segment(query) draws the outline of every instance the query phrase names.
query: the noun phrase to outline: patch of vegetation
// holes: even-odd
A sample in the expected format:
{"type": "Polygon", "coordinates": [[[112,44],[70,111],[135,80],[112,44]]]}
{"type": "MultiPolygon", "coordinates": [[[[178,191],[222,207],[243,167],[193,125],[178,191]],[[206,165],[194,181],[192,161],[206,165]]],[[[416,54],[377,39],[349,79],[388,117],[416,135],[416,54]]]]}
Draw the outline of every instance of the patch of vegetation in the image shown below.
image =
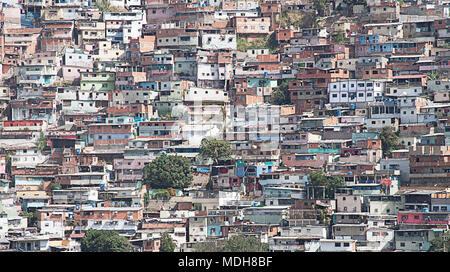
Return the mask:
{"type": "Polygon", "coordinates": [[[333,36],[333,42],[337,44],[345,44],[345,36],[343,31],[341,30],[340,30],[336,33],[337,34],[333,36]]]}
{"type": "MultiPolygon", "coordinates": [[[[143,183],[148,184],[153,188],[159,189],[178,188],[186,188],[190,185],[193,180],[193,172],[190,160],[182,156],[162,154],[144,167],[144,178],[143,183]]],[[[170,196],[168,192],[166,193],[170,196]]]]}
{"type": "Polygon", "coordinates": [[[232,237],[225,241],[218,241],[198,243],[194,245],[195,252],[268,252],[268,243],[262,243],[261,240],[255,237],[246,237],[237,235],[232,237]]]}
{"type": "Polygon", "coordinates": [[[306,13],[293,12],[287,11],[282,11],[280,15],[280,26],[283,28],[290,28],[290,26],[292,26],[296,28],[309,28],[316,27],[317,25],[317,19],[315,15],[316,14],[306,13]]]}
{"type": "Polygon", "coordinates": [[[84,252],[132,252],[132,246],[128,240],[124,237],[120,236],[117,232],[105,230],[88,229],[81,241],[81,251],[84,252]]]}
{"type": "Polygon", "coordinates": [[[288,82],[291,80],[283,80],[279,86],[274,88],[274,90],[272,94],[272,103],[276,105],[289,105],[291,104],[290,93],[288,86],[288,82]]]}
{"type": "Polygon", "coordinates": [[[242,52],[246,52],[249,49],[269,49],[269,53],[272,54],[278,52],[279,48],[279,44],[277,40],[276,39],[276,34],[277,33],[273,32],[271,34],[264,38],[262,37],[253,39],[250,41],[245,38],[239,37],[237,39],[237,50],[242,52]]]}

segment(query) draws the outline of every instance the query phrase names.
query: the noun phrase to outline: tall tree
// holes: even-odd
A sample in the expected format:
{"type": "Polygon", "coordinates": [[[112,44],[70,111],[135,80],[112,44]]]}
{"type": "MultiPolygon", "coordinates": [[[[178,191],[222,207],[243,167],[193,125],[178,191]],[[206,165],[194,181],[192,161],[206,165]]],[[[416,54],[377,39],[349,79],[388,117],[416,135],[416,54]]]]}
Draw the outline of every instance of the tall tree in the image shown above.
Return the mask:
{"type": "Polygon", "coordinates": [[[130,252],[132,247],[129,241],[124,237],[120,236],[117,232],[104,230],[89,229],[85,234],[81,241],[81,251],[84,252],[130,252]]]}
{"type": "Polygon", "coordinates": [[[158,157],[145,166],[143,170],[144,174],[143,181],[144,184],[149,184],[151,188],[160,189],[174,188],[179,189],[187,188],[193,180],[193,171],[189,159],[185,158],[181,156],[163,154],[158,157]]]}
{"type": "Polygon", "coordinates": [[[336,189],[345,186],[345,183],[343,178],[339,176],[327,176],[323,171],[319,170],[312,172],[309,175],[308,180],[308,184],[311,186],[324,186],[325,188],[325,196],[330,199],[334,199],[335,195],[336,189]]]}
{"type": "Polygon", "coordinates": [[[266,42],[267,46],[268,47],[271,54],[276,53],[279,49],[280,45],[277,39],[276,35],[276,31],[275,31],[270,34],[272,35],[269,35],[266,42]]]}
{"type": "Polygon", "coordinates": [[[171,237],[168,232],[164,232],[161,238],[161,244],[160,251],[163,252],[172,252],[175,250],[176,246],[176,244],[171,237]]]}
{"type": "Polygon", "coordinates": [[[274,88],[272,95],[272,103],[278,105],[283,105],[290,104],[291,102],[290,96],[289,85],[287,80],[283,80],[279,86],[274,88]]]}
{"type": "Polygon", "coordinates": [[[38,150],[42,152],[45,148],[47,145],[47,140],[43,131],[41,131],[40,134],[38,141],[38,150]]]}
{"type": "Polygon", "coordinates": [[[380,137],[382,144],[382,148],[383,156],[386,157],[390,157],[392,154],[392,150],[393,150],[400,147],[399,142],[399,138],[397,134],[395,133],[391,127],[383,127],[381,133],[380,132],[380,137]]]}
{"type": "Polygon", "coordinates": [[[203,157],[211,158],[214,162],[215,166],[219,164],[219,159],[229,159],[231,156],[232,152],[230,144],[227,141],[223,140],[219,140],[212,138],[207,137],[209,138],[206,138],[202,139],[200,147],[200,155],[205,156],[203,157]]]}

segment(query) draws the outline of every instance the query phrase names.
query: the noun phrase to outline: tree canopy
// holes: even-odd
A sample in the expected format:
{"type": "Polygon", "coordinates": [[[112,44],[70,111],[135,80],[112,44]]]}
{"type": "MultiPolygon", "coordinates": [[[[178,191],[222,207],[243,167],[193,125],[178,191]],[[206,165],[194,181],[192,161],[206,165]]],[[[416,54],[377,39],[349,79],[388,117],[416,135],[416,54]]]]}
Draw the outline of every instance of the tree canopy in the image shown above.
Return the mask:
{"type": "Polygon", "coordinates": [[[328,8],[329,3],[328,0],[314,0],[313,2],[313,6],[319,16],[324,17],[322,16],[327,16],[328,14],[329,9],[328,8]]]}
{"type": "Polygon", "coordinates": [[[323,171],[319,170],[312,172],[309,175],[308,180],[308,184],[311,186],[324,186],[325,188],[325,196],[328,198],[333,199],[335,195],[336,189],[337,188],[344,187],[345,183],[343,178],[339,176],[327,176],[323,171]]]}
{"type": "Polygon", "coordinates": [[[385,157],[390,157],[392,154],[392,150],[396,150],[395,149],[400,147],[399,142],[399,138],[397,134],[393,131],[391,127],[383,127],[381,133],[380,132],[380,137],[382,145],[382,150],[384,158],[385,157]]]}
{"type": "Polygon", "coordinates": [[[231,156],[232,152],[230,144],[227,141],[223,140],[219,140],[212,138],[205,138],[201,140],[200,151],[200,155],[212,159],[216,165],[219,163],[219,159],[229,159],[231,156]]]}
{"type": "Polygon", "coordinates": [[[284,80],[283,80],[279,86],[274,88],[274,90],[272,94],[272,103],[278,105],[284,105],[289,104],[291,103],[289,87],[288,82],[290,81],[284,80]]]}
{"type": "Polygon", "coordinates": [[[339,44],[344,44],[345,42],[345,36],[343,31],[341,30],[339,30],[335,36],[333,38],[334,43],[339,44]]]}
{"type": "Polygon", "coordinates": [[[41,131],[40,134],[38,141],[38,150],[42,152],[45,148],[47,145],[47,140],[43,131],[41,131]]]}
{"type": "Polygon", "coordinates": [[[176,244],[171,237],[168,232],[164,232],[162,235],[161,240],[161,244],[160,251],[163,252],[173,252],[175,249],[176,248],[176,244]]]}
{"type": "Polygon", "coordinates": [[[437,252],[450,252],[450,232],[446,232],[439,237],[432,240],[431,243],[430,250],[428,251],[437,252]]]}
{"type": "Polygon", "coordinates": [[[268,252],[268,244],[260,242],[260,239],[253,237],[248,237],[237,235],[231,237],[227,240],[223,241],[223,240],[218,241],[210,242],[197,243],[194,247],[196,252],[268,252]]]}
{"type": "Polygon", "coordinates": [[[267,39],[266,43],[270,54],[276,53],[279,49],[280,44],[279,43],[276,36],[276,32],[275,31],[271,33],[267,39]]]}
{"type": "Polygon", "coordinates": [[[130,252],[132,247],[130,243],[126,238],[121,236],[116,232],[112,231],[104,230],[89,229],[85,234],[81,241],[81,251],[84,252],[130,252]]]}
{"type": "Polygon", "coordinates": [[[189,159],[185,158],[181,156],[163,154],[158,157],[145,166],[143,170],[144,174],[143,181],[144,184],[149,184],[151,188],[160,189],[174,188],[179,189],[187,188],[193,180],[193,171],[189,159]]]}
{"type": "Polygon", "coordinates": [[[268,250],[268,244],[264,243],[261,242],[261,240],[255,237],[247,237],[241,236],[235,235],[237,236],[233,236],[227,240],[223,249],[224,252],[267,252],[268,250]]]}

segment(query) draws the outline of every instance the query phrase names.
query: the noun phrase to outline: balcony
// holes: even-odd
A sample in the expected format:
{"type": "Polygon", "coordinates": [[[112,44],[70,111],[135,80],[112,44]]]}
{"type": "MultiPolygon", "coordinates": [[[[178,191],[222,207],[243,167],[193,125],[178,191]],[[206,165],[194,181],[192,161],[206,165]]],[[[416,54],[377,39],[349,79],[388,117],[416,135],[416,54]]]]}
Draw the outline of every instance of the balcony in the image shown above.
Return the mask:
{"type": "Polygon", "coordinates": [[[22,74],[26,76],[42,76],[47,75],[56,76],[58,71],[56,67],[48,67],[50,68],[45,67],[42,69],[32,70],[28,70],[22,71],[22,74]]]}

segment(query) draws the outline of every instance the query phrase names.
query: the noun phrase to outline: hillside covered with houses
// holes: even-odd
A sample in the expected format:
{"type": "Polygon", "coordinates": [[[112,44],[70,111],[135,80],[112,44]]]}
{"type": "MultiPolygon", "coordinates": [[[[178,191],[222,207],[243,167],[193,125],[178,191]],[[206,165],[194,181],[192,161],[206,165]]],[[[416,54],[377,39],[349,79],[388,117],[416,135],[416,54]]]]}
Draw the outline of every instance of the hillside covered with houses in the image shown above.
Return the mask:
{"type": "Polygon", "coordinates": [[[113,239],[119,245],[113,251],[158,252],[241,251],[292,252],[415,252],[449,251],[450,196],[450,0],[23,0],[2,0],[0,11],[0,251],[111,251],[96,240],[113,239]]]}

